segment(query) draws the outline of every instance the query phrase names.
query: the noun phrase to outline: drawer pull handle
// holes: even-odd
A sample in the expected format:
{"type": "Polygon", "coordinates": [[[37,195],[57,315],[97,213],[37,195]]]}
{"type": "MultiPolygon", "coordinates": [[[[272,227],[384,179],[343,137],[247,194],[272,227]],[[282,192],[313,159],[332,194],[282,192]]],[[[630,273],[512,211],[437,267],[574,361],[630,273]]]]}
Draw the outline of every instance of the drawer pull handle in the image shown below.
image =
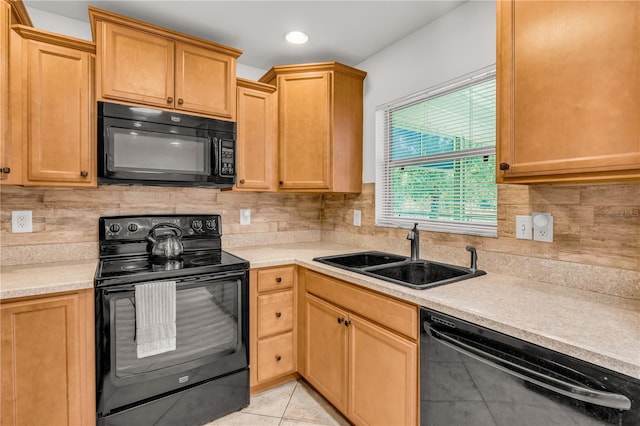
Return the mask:
{"type": "Polygon", "coordinates": [[[280,277],[276,277],[275,281],[277,282],[275,283],[280,283],[282,282],[282,278],[280,277]]]}
{"type": "Polygon", "coordinates": [[[280,318],[282,316],[281,312],[275,312],[275,316],[278,318],[280,318]]]}
{"type": "Polygon", "coordinates": [[[281,357],[278,353],[275,357],[275,359],[278,363],[281,359],[281,357]]]}

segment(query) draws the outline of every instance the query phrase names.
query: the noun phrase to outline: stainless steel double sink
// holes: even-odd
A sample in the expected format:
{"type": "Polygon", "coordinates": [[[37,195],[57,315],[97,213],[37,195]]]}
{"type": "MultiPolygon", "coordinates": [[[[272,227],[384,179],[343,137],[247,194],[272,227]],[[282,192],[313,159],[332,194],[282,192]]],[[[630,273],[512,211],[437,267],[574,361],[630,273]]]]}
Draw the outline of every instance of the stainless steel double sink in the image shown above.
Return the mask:
{"type": "Polygon", "coordinates": [[[475,277],[485,275],[484,271],[436,262],[424,260],[412,260],[408,257],[377,251],[364,252],[318,257],[314,260],[328,265],[380,279],[397,284],[416,289],[426,289],[475,277]]]}

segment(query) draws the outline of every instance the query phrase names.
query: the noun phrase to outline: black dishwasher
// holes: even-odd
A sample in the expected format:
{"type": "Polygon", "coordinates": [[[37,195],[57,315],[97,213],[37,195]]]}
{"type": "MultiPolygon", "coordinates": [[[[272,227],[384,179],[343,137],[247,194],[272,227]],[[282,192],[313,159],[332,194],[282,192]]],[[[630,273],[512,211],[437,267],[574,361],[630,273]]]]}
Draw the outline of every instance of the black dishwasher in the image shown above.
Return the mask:
{"type": "Polygon", "coordinates": [[[571,357],[423,307],[421,311],[420,387],[421,403],[421,426],[571,426],[611,425],[626,426],[640,426],[640,380],[571,357]]]}

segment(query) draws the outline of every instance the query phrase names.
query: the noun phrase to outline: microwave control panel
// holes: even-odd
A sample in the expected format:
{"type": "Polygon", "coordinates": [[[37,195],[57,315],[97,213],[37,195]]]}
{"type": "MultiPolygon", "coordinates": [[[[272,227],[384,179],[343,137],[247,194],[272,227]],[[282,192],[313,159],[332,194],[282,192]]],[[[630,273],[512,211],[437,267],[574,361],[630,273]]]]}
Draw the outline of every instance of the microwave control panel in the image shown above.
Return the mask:
{"type": "Polygon", "coordinates": [[[234,141],[221,140],[220,159],[220,175],[223,176],[233,177],[235,174],[235,146],[234,141]]]}

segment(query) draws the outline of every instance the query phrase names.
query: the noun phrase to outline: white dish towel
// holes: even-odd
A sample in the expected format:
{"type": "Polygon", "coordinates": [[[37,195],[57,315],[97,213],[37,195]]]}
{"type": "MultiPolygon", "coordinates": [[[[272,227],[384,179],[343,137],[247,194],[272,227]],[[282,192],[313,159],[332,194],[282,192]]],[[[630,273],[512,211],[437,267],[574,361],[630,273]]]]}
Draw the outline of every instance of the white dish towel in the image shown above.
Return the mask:
{"type": "Polygon", "coordinates": [[[174,350],[176,349],[176,281],[171,281],[147,283],[135,285],[136,329],[137,358],[142,358],[174,350]]]}

